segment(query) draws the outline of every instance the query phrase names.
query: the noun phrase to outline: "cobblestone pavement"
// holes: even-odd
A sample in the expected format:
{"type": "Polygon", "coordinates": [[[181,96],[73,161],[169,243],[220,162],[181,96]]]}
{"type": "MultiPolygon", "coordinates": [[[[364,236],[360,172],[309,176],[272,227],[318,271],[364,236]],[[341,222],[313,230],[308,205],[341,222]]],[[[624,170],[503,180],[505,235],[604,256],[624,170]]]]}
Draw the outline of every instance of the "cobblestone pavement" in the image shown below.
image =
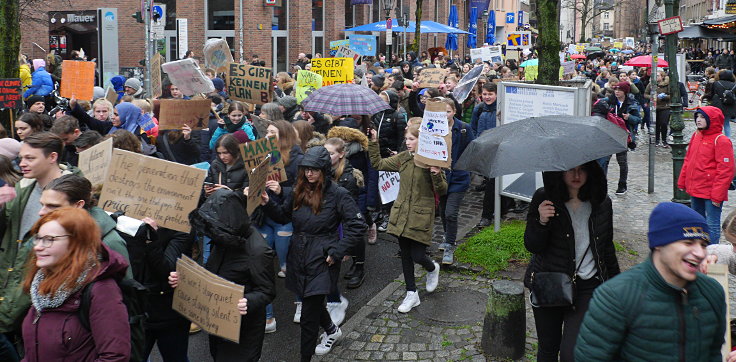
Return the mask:
{"type": "MultiPolygon", "coordinates": [[[[397,308],[404,296],[403,275],[399,276],[348,321],[342,327],[345,336],[330,354],[316,359],[323,361],[366,360],[405,360],[438,361],[459,360],[482,361],[490,360],[483,356],[480,346],[482,334],[483,312],[478,312],[476,320],[466,323],[447,324],[429,320],[421,313],[421,308],[433,308],[433,303],[437,303],[443,290],[465,290],[488,294],[492,280],[482,276],[465,272],[460,267],[442,271],[438,289],[433,293],[426,293],[423,288],[425,271],[418,267],[416,273],[418,288],[422,304],[407,314],[398,313],[397,308]]],[[[672,161],[669,149],[656,148],[654,182],[654,193],[648,195],[648,146],[646,137],[639,137],[637,151],[628,153],[629,174],[628,179],[628,192],[624,195],[613,195],[618,183],[619,169],[614,157],[609,164],[609,193],[613,201],[614,217],[614,239],[623,246],[619,252],[619,260],[624,270],[642,261],[649,253],[646,234],[648,227],[648,215],[657,203],[672,200],[672,161]]],[[[466,195],[461,213],[458,241],[478,223],[482,206],[482,193],[471,191],[466,195]]],[[[531,309],[527,297],[526,354],[523,360],[529,358],[533,361],[536,350],[536,336],[531,309]]],[[[515,267],[500,276],[521,282],[523,267],[515,267]]],[[[730,286],[732,316],[736,310],[736,284],[732,278],[730,286]]],[[[694,123],[688,120],[684,134],[686,143],[694,131],[694,123]]],[[[442,229],[438,218],[435,227],[435,241],[440,240],[442,229]]],[[[725,203],[723,212],[724,216],[734,208],[734,201],[725,203]]],[[[434,259],[440,259],[433,246],[434,259]]],[[[525,215],[508,214],[512,217],[519,218],[525,215]]]]}

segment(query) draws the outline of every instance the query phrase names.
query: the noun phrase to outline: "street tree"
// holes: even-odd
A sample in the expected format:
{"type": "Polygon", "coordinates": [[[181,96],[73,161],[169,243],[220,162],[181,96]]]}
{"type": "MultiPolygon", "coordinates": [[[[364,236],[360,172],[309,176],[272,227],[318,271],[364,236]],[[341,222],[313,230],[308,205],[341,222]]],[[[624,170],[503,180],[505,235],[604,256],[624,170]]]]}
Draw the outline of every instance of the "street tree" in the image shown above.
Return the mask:
{"type": "Polygon", "coordinates": [[[559,60],[560,41],[559,32],[555,31],[548,31],[551,29],[558,29],[559,24],[558,15],[558,4],[557,0],[537,0],[536,14],[540,31],[537,40],[537,48],[539,60],[539,72],[537,80],[538,84],[556,85],[559,79],[560,58],[559,60]]]}
{"type": "Polygon", "coordinates": [[[416,0],[416,4],[415,19],[416,27],[414,36],[414,40],[410,48],[411,51],[418,53],[420,47],[421,35],[420,29],[421,27],[422,10],[423,0],[416,0]]]}
{"type": "Polygon", "coordinates": [[[3,29],[3,35],[0,39],[0,78],[17,78],[19,75],[19,69],[18,58],[20,47],[21,33],[19,23],[20,0],[4,0],[0,2],[0,29],[3,29]]]}

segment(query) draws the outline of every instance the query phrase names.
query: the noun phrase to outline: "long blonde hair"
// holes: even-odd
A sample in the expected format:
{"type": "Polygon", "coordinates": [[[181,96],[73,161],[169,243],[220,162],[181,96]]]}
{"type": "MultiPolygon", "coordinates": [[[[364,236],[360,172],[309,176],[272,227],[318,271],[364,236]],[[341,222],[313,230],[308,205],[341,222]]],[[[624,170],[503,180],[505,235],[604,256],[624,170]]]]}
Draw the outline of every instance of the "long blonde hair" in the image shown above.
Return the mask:
{"type": "MultiPolygon", "coordinates": [[[[326,140],[325,145],[330,145],[335,147],[336,152],[341,153],[345,153],[345,141],[340,138],[334,137],[326,140]]],[[[345,168],[345,163],[346,161],[344,157],[341,157],[337,165],[333,171],[335,181],[339,180],[343,173],[345,168]]]]}

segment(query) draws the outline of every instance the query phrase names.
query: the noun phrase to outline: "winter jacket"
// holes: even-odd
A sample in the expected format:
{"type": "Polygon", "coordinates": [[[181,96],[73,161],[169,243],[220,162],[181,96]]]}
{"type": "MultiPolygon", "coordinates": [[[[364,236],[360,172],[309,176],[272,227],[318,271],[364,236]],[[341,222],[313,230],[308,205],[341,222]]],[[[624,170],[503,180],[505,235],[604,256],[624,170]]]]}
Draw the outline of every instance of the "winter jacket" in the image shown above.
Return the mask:
{"type": "MultiPolygon", "coordinates": [[[[223,135],[229,133],[226,127],[218,127],[214,132],[210,140],[210,148],[214,150],[217,140],[223,135]]],[[[256,138],[253,130],[253,126],[244,118],[240,127],[240,130],[243,130],[248,136],[250,140],[256,140],[256,138]]]]}
{"type": "Polygon", "coordinates": [[[474,137],[478,137],[485,131],[496,127],[497,123],[496,111],[497,109],[497,101],[489,105],[484,102],[480,102],[473,110],[472,117],[470,123],[474,137]]]}
{"type": "MultiPolygon", "coordinates": [[[[398,152],[403,143],[405,130],[407,126],[407,119],[393,108],[376,114],[372,116],[372,127],[378,131],[379,142],[381,147],[381,153],[382,157],[387,157],[391,155],[391,151],[398,152]]],[[[392,100],[392,104],[398,106],[398,97],[395,92],[387,92],[390,96],[392,100]]]]}
{"type": "MultiPolygon", "coordinates": [[[[115,221],[101,208],[95,206],[89,208],[88,211],[90,215],[95,220],[101,231],[102,239],[103,243],[111,249],[121,255],[128,264],[130,264],[130,257],[125,240],[119,235],[116,229],[117,225],[115,221]]],[[[128,278],[133,278],[133,276],[131,268],[126,268],[125,277],[128,278]]]]}
{"type": "Polygon", "coordinates": [[[248,313],[241,317],[240,344],[248,347],[244,354],[236,356],[224,356],[228,351],[219,352],[214,360],[245,361],[257,361],[260,357],[265,325],[266,306],[272,302],[276,294],[273,263],[274,253],[268,246],[262,235],[250,224],[250,218],[246,217],[246,202],[244,193],[222,189],[214,192],[201,207],[190,214],[190,222],[194,230],[203,231],[205,235],[211,238],[212,247],[206,269],[230,281],[244,286],[244,296],[248,301],[248,313]]]}
{"type": "Polygon", "coordinates": [[[280,183],[282,187],[289,187],[293,186],[297,176],[298,168],[304,156],[304,155],[299,145],[294,145],[291,149],[289,155],[289,162],[284,168],[287,176],[287,180],[280,183]]]}
{"type": "Polygon", "coordinates": [[[368,146],[370,159],[374,168],[380,171],[398,172],[402,181],[397,198],[393,205],[390,213],[388,233],[400,237],[404,237],[427,245],[431,245],[435,213],[435,198],[446,194],[448,189],[445,173],[433,174],[427,169],[416,166],[414,162],[414,155],[408,151],[403,151],[397,155],[381,159],[378,142],[370,142],[368,146]]]}
{"type": "Polygon", "coordinates": [[[243,163],[239,158],[228,170],[226,165],[218,158],[212,161],[206,177],[205,182],[210,182],[216,184],[221,184],[227,186],[232,190],[242,192],[249,182],[248,173],[243,163]]]}
{"type": "Polygon", "coordinates": [[[54,89],[54,84],[50,74],[46,71],[44,67],[40,67],[32,73],[32,83],[30,88],[26,90],[22,97],[27,98],[32,95],[46,96],[52,93],[54,89]]]}
{"type": "Polygon", "coordinates": [[[736,94],[736,83],[730,81],[722,80],[718,80],[713,83],[711,87],[710,93],[708,97],[712,103],[710,105],[718,108],[722,111],[724,118],[729,120],[735,118],[736,118],[736,103],[729,105],[723,104],[723,94],[725,90],[732,90],[733,93],[736,94]]]}
{"type": "Polygon", "coordinates": [[[80,124],[98,132],[102,135],[108,134],[110,130],[113,126],[111,121],[101,121],[91,116],[81,108],[80,104],[76,104],[75,106],[70,109],[69,114],[79,120],[80,124]]]}
{"type": "Polygon", "coordinates": [[[734,166],[733,162],[734,153],[730,139],[722,133],[724,119],[722,113],[716,107],[710,106],[697,108],[696,113],[704,114],[710,125],[706,129],[695,132],[691,138],[677,184],[678,188],[683,189],[691,196],[707,199],[716,202],[722,202],[728,200],[728,188],[734,176],[734,166]]]}
{"type": "Polygon", "coordinates": [[[191,134],[191,138],[187,139],[180,137],[177,142],[170,142],[169,137],[168,130],[164,130],[161,135],[156,140],[156,144],[157,150],[163,154],[166,160],[186,165],[191,165],[200,162],[200,155],[201,151],[195,138],[201,137],[202,132],[198,132],[197,134],[191,134]]]}
{"type": "Polygon", "coordinates": [[[342,187],[348,191],[356,203],[358,202],[358,197],[363,191],[365,184],[363,173],[359,170],[352,167],[349,162],[345,161],[345,165],[341,176],[337,181],[338,185],[342,187]]]}
{"type": "Polygon", "coordinates": [[[19,76],[21,80],[22,88],[21,88],[24,92],[29,88],[31,87],[32,83],[32,77],[30,69],[30,66],[27,64],[22,64],[19,68],[19,76]]]}
{"type": "MultiPolygon", "coordinates": [[[[527,219],[527,224],[524,235],[524,245],[533,255],[525,274],[524,283],[526,287],[531,288],[531,274],[537,272],[562,272],[572,276],[576,269],[575,246],[575,240],[571,218],[563,200],[551,200],[544,188],[540,188],[534,194],[530,204],[527,219]],[[544,199],[552,201],[555,207],[555,216],[545,225],[540,224],[538,208],[544,199]]],[[[613,242],[613,230],[612,201],[607,195],[603,202],[591,205],[591,214],[588,222],[591,247],[596,268],[603,281],[610,279],[620,273],[613,242]]]]}
{"type": "MultiPolygon", "coordinates": [[[[664,81],[657,83],[656,98],[656,110],[669,110],[670,106],[671,95],[669,93],[669,77],[666,77],[664,81]],[[661,99],[657,95],[664,93],[665,97],[661,99]]],[[[646,87],[644,96],[647,100],[651,100],[651,89],[652,83],[650,82],[646,87]]]]}
{"type": "MultiPolygon", "coordinates": [[[[339,273],[339,261],[348,254],[348,250],[357,245],[365,235],[366,229],[365,221],[350,193],[326,177],[322,192],[322,201],[320,211],[315,214],[310,206],[300,206],[295,209],[293,191],[284,196],[282,203],[276,204],[272,199],[266,204],[264,210],[271,219],[282,224],[292,222],[293,230],[287,261],[286,287],[301,298],[317,295],[326,295],[330,293],[331,279],[336,278],[339,273]],[[325,262],[328,255],[337,262],[330,266],[325,262]],[[342,226],[342,238],[339,237],[338,226],[342,226]]],[[[316,147],[309,150],[304,159],[308,166],[321,169],[323,173],[329,174],[331,169],[328,152],[322,147],[316,147]],[[319,160],[315,154],[324,156],[319,160]]]]}
{"type": "Polygon", "coordinates": [[[607,99],[606,100],[610,107],[611,107],[609,111],[613,113],[626,120],[627,124],[633,125],[637,125],[641,122],[642,118],[639,105],[632,94],[628,94],[625,99],[623,103],[619,106],[618,99],[614,96],[612,96],[607,99]],[[627,120],[623,117],[624,113],[630,114],[627,120]]]}
{"type": "Polygon", "coordinates": [[[380,197],[378,190],[378,172],[372,167],[367,153],[368,139],[366,135],[358,129],[348,127],[338,126],[332,128],[327,135],[328,138],[337,137],[343,139],[346,143],[345,149],[346,153],[345,157],[353,168],[357,169],[363,174],[365,185],[365,195],[361,195],[361,199],[359,203],[361,210],[366,210],[367,207],[373,207],[379,205],[380,197]]]}
{"type": "Polygon", "coordinates": [[[471,180],[470,173],[467,171],[455,169],[455,165],[469,144],[475,138],[470,126],[459,120],[455,119],[453,123],[452,130],[451,158],[452,156],[451,168],[444,170],[448,186],[447,193],[456,192],[464,192],[468,190],[471,180]]]}
{"type": "Polygon", "coordinates": [[[731,55],[723,53],[723,54],[718,55],[715,61],[715,67],[720,70],[729,68],[731,65],[732,59],[731,55]]]}
{"type": "MultiPolygon", "coordinates": [[[[36,179],[23,179],[15,184],[16,198],[8,202],[0,213],[0,230],[4,231],[0,247],[0,333],[7,333],[17,331],[24,316],[30,304],[30,300],[28,296],[20,287],[25,276],[25,269],[27,258],[33,247],[30,233],[20,236],[21,219],[29,198],[36,185],[36,179]]],[[[59,165],[63,174],[80,173],[77,168],[69,168],[65,165],[59,165]]]]}
{"type": "Polygon", "coordinates": [[[575,361],[721,361],[721,347],[724,341],[726,305],[724,291],[718,282],[708,276],[698,273],[697,278],[684,288],[678,288],[666,282],[655,267],[651,258],[598,287],[595,291],[579,332],[575,350],[575,361]]]}
{"type": "Polygon", "coordinates": [[[122,278],[128,265],[119,254],[104,246],[102,253],[102,260],[94,278],[94,284],[91,289],[89,316],[90,331],[82,325],[79,316],[79,307],[83,288],[68,297],[61,306],[38,313],[32,305],[23,322],[22,332],[24,344],[25,356],[23,361],[32,362],[57,361],[129,361],[131,348],[130,330],[127,310],[122,301],[122,294],[115,280],[122,278]]]}

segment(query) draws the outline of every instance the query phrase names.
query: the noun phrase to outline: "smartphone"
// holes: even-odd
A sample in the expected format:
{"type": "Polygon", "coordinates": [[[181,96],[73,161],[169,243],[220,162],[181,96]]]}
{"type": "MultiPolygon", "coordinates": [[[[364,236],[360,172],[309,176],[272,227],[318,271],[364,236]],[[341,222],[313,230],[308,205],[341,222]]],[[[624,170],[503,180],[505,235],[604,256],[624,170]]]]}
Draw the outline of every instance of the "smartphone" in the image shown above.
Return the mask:
{"type": "Polygon", "coordinates": [[[204,182],[204,186],[207,187],[214,187],[215,185],[214,183],[208,182],[204,182]]]}
{"type": "Polygon", "coordinates": [[[367,127],[365,133],[369,140],[370,140],[372,136],[371,133],[372,128],[371,127],[367,127]]]}

